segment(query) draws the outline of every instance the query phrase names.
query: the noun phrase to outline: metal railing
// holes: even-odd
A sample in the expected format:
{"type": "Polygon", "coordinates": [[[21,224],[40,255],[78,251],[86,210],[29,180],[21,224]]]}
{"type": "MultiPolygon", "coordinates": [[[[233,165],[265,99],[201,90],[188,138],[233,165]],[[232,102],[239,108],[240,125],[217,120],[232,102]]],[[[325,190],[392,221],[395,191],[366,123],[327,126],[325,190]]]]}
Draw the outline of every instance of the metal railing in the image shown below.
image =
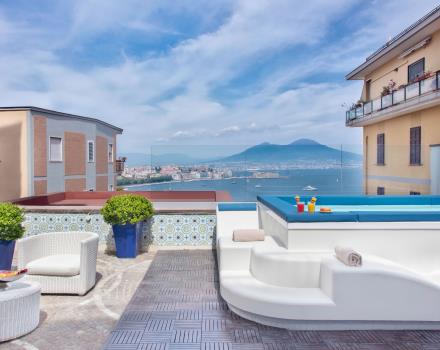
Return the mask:
{"type": "Polygon", "coordinates": [[[365,102],[362,105],[354,107],[346,112],[346,124],[348,124],[352,121],[359,119],[372,114],[373,113],[395,105],[403,103],[413,98],[435,91],[440,89],[440,71],[437,71],[434,75],[407,85],[399,89],[393,91],[389,94],[376,99],[365,102]]]}

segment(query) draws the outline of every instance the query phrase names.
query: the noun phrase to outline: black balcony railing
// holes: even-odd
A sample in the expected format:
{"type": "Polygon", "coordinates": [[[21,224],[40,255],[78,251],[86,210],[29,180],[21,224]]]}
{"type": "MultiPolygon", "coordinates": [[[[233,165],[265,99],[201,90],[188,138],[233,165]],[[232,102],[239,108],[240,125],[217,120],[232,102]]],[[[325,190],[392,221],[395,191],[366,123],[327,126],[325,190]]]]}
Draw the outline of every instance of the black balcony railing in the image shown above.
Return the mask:
{"type": "Polygon", "coordinates": [[[365,102],[351,109],[346,112],[346,124],[349,124],[353,121],[370,115],[373,113],[395,105],[403,103],[414,98],[440,89],[440,71],[438,71],[433,75],[425,78],[396,90],[394,90],[389,94],[376,99],[365,102]]]}

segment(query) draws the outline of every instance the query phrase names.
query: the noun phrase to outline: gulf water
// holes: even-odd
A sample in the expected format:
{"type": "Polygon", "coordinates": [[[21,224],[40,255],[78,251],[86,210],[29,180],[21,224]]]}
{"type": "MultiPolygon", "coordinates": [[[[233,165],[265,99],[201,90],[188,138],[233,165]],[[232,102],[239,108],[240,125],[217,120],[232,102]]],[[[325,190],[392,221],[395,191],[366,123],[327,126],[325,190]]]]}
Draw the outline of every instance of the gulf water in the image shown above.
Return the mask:
{"type": "Polygon", "coordinates": [[[170,190],[216,190],[229,192],[235,201],[255,201],[258,195],[327,195],[353,195],[362,194],[362,168],[359,167],[355,168],[309,169],[280,170],[275,170],[280,176],[280,178],[249,178],[250,173],[242,172],[235,172],[233,175],[238,178],[215,180],[196,180],[185,182],[176,182],[142,185],[130,187],[130,190],[146,191],[153,190],[161,191],[170,190]],[[314,191],[307,191],[303,189],[308,186],[316,188],[314,191]]]}

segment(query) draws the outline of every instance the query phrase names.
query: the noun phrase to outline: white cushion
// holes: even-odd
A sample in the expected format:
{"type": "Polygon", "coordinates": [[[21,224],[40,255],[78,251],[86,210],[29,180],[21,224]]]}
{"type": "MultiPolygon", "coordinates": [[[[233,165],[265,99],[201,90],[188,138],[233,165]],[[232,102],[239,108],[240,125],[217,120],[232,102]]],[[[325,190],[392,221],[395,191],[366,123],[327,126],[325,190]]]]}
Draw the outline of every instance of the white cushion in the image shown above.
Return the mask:
{"type": "Polygon", "coordinates": [[[53,255],[34,260],[27,264],[28,274],[31,275],[58,276],[72,276],[79,275],[80,271],[80,255],[66,254],[64,255],[53,255]]]}
{"type": "Polygon", "coordinates": [[[265,233],[264,230],[260,229],[239,229],[233,231],[233,241],[238,242],[249,242],[260,241],[264,241],[265,237],[265,233]]]}

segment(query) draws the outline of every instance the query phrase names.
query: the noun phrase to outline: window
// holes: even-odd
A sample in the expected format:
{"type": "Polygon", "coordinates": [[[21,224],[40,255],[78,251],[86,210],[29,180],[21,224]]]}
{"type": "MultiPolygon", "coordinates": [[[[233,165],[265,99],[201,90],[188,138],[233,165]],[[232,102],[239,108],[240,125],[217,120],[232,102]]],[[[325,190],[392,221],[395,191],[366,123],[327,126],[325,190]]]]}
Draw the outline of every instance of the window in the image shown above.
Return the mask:
{"type": "Polygon", "coordinates": [[[62,138],[56,137],[50,137],[50,161],[55,162],[62,162],[63,159],[62,154],[62,138]]]}
{"type": "Polygon", "coordinates": [[[425,66],[425,59],[423,58],[408,66],[408,83],[410,83],[414,82],[417,78],[422,76],[424,74],[425,66]]]}
{"type": "Polygon", "coordinates": [[[417,191],[410,191],[410,195],[421,195],[421,193],[417,191]]]}
{"type": "Polygon", "coordinates": [[[418,127],[414,127],[410,129],[410,165],[421,165],[421,128],[420,126],[418,127]]]}
{"type": "Polygon", "coordinates": [[[377,165],[385,165],[385,134],[383,133],[377,135],[377,165]]]}
{"type": "Polygon", "coordinates": [[[109,144],[108,147],[108,162],[112,163],[114,158],[114,155],[113,144],[109,144]]]}
{"type": "Polygon", "coordinates": [[[88,157],[88,162],[94,162],[95,160],[95,152],[94,141],[88,141],[87,151],[88,157]]]}
{"type": "Polygon", "coordinates": [[[385,188],[383,187],[377,187],[377,195],[385,195],[385,188]]]}

